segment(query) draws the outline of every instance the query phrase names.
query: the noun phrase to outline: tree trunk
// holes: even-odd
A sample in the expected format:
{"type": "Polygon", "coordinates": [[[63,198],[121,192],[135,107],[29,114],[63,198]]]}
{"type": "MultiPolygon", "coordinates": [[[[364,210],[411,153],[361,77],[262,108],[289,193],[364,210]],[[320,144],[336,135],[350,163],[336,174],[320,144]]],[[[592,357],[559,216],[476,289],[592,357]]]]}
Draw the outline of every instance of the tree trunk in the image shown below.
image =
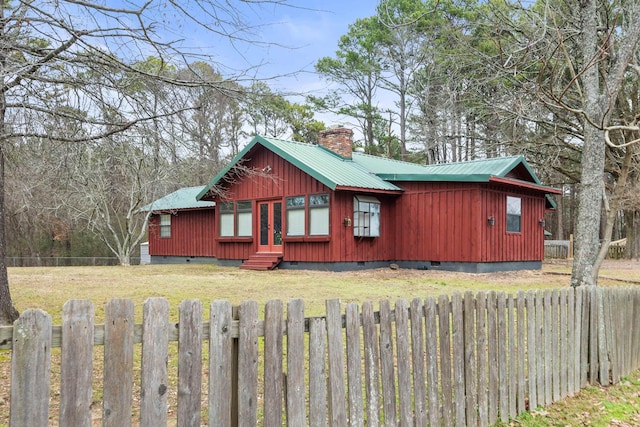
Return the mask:
{"type": "MultiPolygon", "coordinates": [[[[0,140],[0,325],[11,325],[19,317],[19,313],[14,307],[11,296],[9,286],[6,262],[6,242],[5,219],[5,196],[4,189],[5,185],[4,168],[4,159],[5,141],[2,137],[0,140]]],[[[4,105],[4,96],[0,96],[0,135],[4,135],[4,116],[5,110],[4,105]]]]}
{"type": "MultiPolygon", "coordinates": [[[[15,308],[10,293],[6,260],[6,252],[7,246],[6,241],[5,216],[6,212],[5,201],[5,177],[4,168],[6,140],[6,127],[5,123],[6,113],[6,95],[3,90],[0,96],[0,325],[7,325],[11,324],[20,316],[15,308]]],[[[0,8],[0,18],[3,20],[0,29],[0,37],[5,38],[4,13],[5,7],[0,8]]],[[[6,61],[7,50],[3,49],[0,52],[0,63],[4,69],[6,61]]]]}
{"type": "Polygon", "coordinates": [[[559,240],[564,240],[564,224],[563,220],[564,216],[564,194],[562,194],[557,197],[556,222],[557,220],[556,229],[556,234],[555,238],[559,240]]]}
{"type": "Polygon", "coordinates": [[[626,243],[624,255],[624,259],[635,259],[639,257],[640,241],[640,233],[638,233],[638,228],[640,225],[640,212],[633,210],[624,210],[625,224],[625,229],[626,243]]]}
{"type": "MultiPolygon", "coordinates": [[[[583,120],[584,138],[581,167],[581,180],[578,197],[578,213],[575,234],[575,244],[574,259],[571,282],[572,286],[589,285],[595,285],[593,270],[598,255],[601,206],[604,189],[604,173],[605,145],[602,131],[594,127],[589,120],[583,120]]],[[[584,111],[593,123],[602,123],[603,116],[602,105],[609,105],[600,95],[600,77],[596,59],[598,52],[597,6],[595,0],[586,0],[581,3],[582,21],[582,50],[583,64],[587,64],[582,76],[582,80],[584,95],[584,111]]]]}
{"type": "Polygon", "coordinates": [[[612,240],[612,234],[617,217],[630,169],[634,151],[633,146],[629,146],[626,150],[625,156],[617,182],[612,194],[610,206],[605,203],[606,212],[603,239],[592,272],[592,281],[596,284],[598,272],[608,252],[609,247],[612,240]]]}

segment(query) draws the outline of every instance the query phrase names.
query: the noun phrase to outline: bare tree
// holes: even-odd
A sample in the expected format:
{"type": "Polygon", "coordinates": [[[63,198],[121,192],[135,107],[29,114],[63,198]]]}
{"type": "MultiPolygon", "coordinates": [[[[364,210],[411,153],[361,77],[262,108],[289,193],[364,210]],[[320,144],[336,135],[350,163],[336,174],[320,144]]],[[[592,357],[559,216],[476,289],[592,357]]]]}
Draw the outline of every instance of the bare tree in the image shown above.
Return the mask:
{"type": "MultiPolygon", "coordinates": [[[[9,323],[18,317],[10,296],[6,266],[5,201],[5,155],[9,145],[22,138],[55,139],[64,142],[79,142],[104,141],[149,120],[159,119],[156,113],[137,108],[134,92],[122,89],[129,81],[123,78],[125,74],[143,79],[149,78],[172,86],[191,87],[202,86],[215,87],[223,83],[201,80],[184,80],[161,72],[163,67],[151,70],[134,66],[149,56],[155,56],[162,63],[185,67],[197,60],[215,64],[213,52],[200,48],[189,49],[179,36],[173,36],[176,29],[197,27],[208,33],[208,42],[212,47],[223,40],[236,44],[256,41],[242,13],[261,8],[261,1],[236,4],[217,0],[197,0],[193,2],[128,2],[115,6],[76,0],[30,0],[21,2],[4,2],[0,19],[0,70],[2,77],[0,96],[0,323],[9,323]],[[62,132],[51,124],[56,122],[63,117],[66,126],[73,122],[73,131],[62,132]],[[101,90],[95,91],[95,83],[100,82],[101,90]]],[[[167,118],[186,107],[175,104],[171,110],[161,114],[167,118]]],[[[281,0],[263,3],[286,4],[281,0]]],[[[239,77],[227,70],[232,79],[239,77]]]]}

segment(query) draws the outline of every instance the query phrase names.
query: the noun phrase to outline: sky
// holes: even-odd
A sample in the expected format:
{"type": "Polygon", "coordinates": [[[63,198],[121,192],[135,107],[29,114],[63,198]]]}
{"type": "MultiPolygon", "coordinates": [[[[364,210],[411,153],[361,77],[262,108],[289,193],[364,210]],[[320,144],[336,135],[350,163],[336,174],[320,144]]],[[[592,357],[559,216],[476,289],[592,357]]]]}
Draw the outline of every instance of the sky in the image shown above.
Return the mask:
{"type": "Polygon", "coordinates": [[[248,36],[252,42],[239,41],[231,45],[228,40],[220,40],[213,42],[209,35],[195,29],[182,29],[180,36],[185,38],[185,43],[195,43],[208,49],[215,55],[219,63],[231,73],[237,70],[250,69],[249,75],[265,80],[273,90],[285,92],[296,92],[315,93],[326,88],[327,82],[314,73],[314,66],[317,60],[326,56],[335,56],[339,38],[348,32],[348,27],[359,18],[374,16],[377,0],[288,0],[292,7],[276,4],[269,4],[254,6],[243,11],[243,20],[253,28],[248,36]]]}

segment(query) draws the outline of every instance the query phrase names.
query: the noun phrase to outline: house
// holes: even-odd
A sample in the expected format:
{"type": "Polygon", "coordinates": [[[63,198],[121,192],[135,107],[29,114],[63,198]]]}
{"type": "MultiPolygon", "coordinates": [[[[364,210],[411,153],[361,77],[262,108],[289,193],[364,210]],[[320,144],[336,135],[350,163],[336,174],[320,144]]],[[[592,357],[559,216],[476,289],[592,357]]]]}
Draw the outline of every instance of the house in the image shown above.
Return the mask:
{"type": "Polygon", "coordinates": [[[200,262],[212,263],[216,261],[214,254],[216,242],[212,231],[215,223],[214,210],[215,202],[197,200],[196,196],[205,188],[202,186],[180,189],[142,208],[141,212],[150,212],[148,231],[148,256],[152,264],[169,263],[200,262]]]}
{"type": "MultiPolygon", "coordinates": [[[[554,206],[549,194],[559,194],[559,190],[542,185],[525,159],[521,156],[428,166],[414,164],[352,152],[352,131],[343,127],[321,132],[318,144],[307,144],[257,136],[216,176],[194,197],[199,201],[215,202],[215,211],[202,212],[206,225],[200,225],[199,232],[206,234],[207,244],[189,255],[215,258],[217,263],[258,269],[283,268],[342,270],[386,267],[393,263],[405,268],[436,269],[476,272],[540,268],[544,253],[544,213],[554,206]]],[[[185,241],[175,245],[185,251],[192,235],[179,236],[172,217],[172,237],[185,241]]],[[[155,253],[173,256],[167,248],[155,253]]],[[[150,246],[163,240],[150,238],[150,246]]],[[[175,219],[185,214],[180,210],[175,219]]]]}

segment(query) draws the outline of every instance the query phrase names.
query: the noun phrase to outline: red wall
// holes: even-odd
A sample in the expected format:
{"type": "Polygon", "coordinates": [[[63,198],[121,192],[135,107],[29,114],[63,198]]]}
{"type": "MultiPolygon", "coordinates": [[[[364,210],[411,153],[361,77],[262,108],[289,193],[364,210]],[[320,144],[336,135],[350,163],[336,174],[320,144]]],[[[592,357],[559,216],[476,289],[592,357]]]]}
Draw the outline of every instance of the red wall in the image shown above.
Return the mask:
{"type": "Polygon", "coordinates": [[[526,190],[521,192],[494,185],[474,183],[398,183],[405,189],[405,193],[398,200],[395,207],[398,260],[420,261],[493,262],[542,260],[544,252],[544,230],[538,222],[544,217],[545,205],[544,195],[526,190]],[[516,196],[522,198],[522,228],[520,233],[507,233],[506,228],[506,195],[516,196]],[[495,219],[495,225],[489,227],[487,219],[492,215],[495,219]]]}
{"type": "Polygon", "coordinates": [[[214,209],[208,209],[204,210],[186,210],[178,211],[171,215],[171,238],[159,238],[159,215],[152,215],[149,221],[149,251],[151,256],[202,256],[211,257],[215,256],[215,236],[213,232],[214,226],[214,209]]]}

